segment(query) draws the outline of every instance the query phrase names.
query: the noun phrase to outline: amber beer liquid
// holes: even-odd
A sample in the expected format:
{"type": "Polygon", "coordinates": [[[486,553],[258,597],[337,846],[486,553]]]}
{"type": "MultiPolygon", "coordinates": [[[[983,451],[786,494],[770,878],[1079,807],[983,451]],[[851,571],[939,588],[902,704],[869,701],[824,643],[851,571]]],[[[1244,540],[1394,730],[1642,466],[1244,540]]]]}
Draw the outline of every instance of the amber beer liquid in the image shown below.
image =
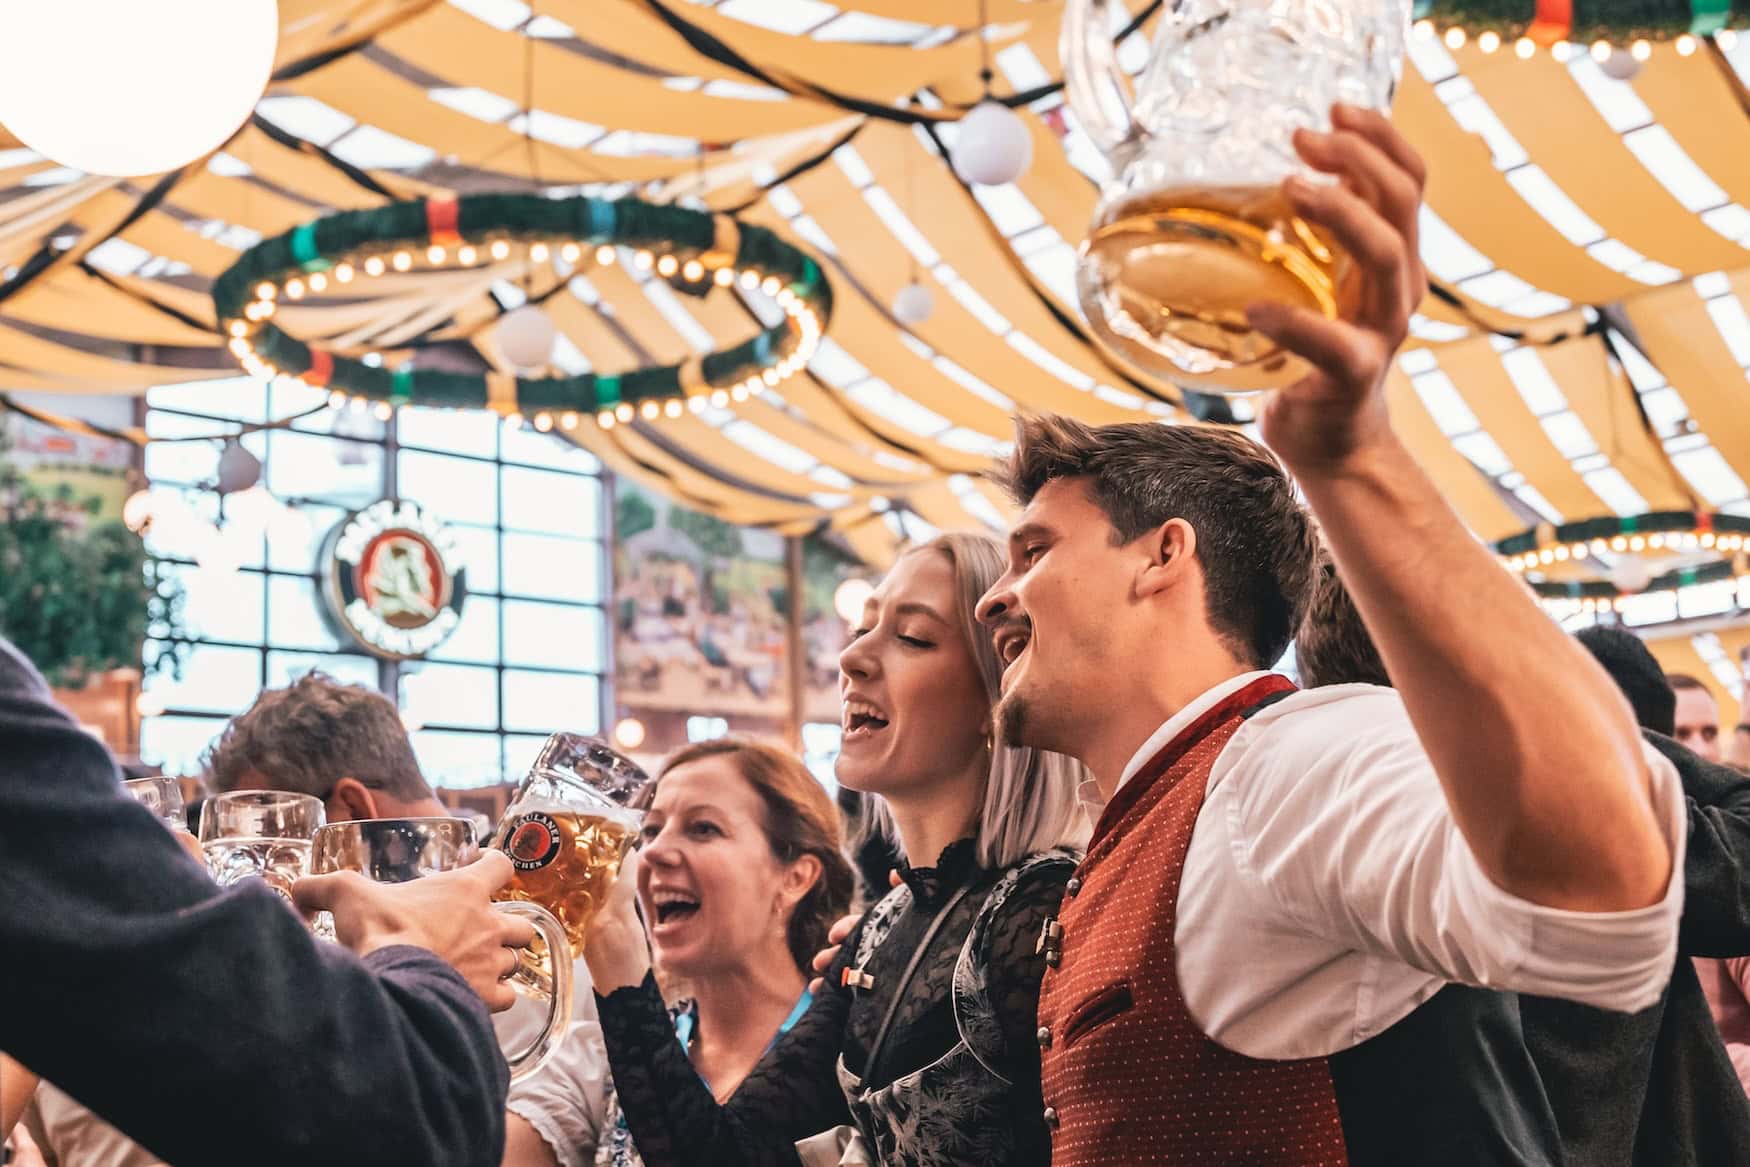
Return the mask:
{"type": "Polygon", "coordinates": [[[621,863],[638,838],[639,822],[636,813],[604,807],[599,813],[581,812],[574,807],[541,807],[524,805],[513,810],[493,843],[510,857],[516,872],[511,882],[494,899],[528,901],[549,909],[564,927],[575,956],[581,956],[586,928],[616,879],[621,863]]]}
{"type": "Polygon", "coordinates": [[[1296,216],[1277,184],[1168,187],[1114,205],[1098,222],[1082,246],[1078,275],[1081,297],[1095,331],[1130,361],[1187,386],[1222,393],[1256,392],[1290,385],[1309,371],[1305,363],[1250,328],[1244,312],[1249,304],[1272,301],[1337,316],[1339,287],[1350,260],[1327,236],[1296,216]]]}

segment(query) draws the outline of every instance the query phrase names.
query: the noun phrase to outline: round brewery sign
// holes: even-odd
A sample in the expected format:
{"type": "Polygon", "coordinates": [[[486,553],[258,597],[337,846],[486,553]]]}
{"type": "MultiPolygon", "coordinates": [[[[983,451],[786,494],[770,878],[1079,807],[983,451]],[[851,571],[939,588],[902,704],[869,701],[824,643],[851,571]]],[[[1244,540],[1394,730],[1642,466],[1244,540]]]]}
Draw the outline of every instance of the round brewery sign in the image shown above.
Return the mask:
{"type": "Polygon", "coordinates": [[[423,657],[455,631],[465,591],[464,575],[450,530],[414,502],[383,500],[348,516],[328,537],[324,548],[325,590],[334,620],[368,651],[391,660],[423,657]]]}

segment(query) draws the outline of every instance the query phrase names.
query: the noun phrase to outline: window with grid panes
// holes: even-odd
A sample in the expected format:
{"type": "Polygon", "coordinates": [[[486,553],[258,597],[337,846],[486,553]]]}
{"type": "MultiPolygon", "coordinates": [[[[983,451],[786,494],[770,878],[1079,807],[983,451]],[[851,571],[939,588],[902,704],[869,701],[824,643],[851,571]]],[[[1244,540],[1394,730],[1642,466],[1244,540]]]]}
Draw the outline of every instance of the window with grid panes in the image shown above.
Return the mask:
{"type": "Polygon", "coordinates": [[[217,442],[153,443],[147,447],[145,472],[155,487],[178,490],[201,516],[226,520],[219,555],[177,530],[149,535],[150,550],[174,560],[187,594],[185,625],[195,642],[179,679],[161,675],[148,683],[140,753],[172,773],[198,774],[203,753],[230,717],[249,707],[263,687],[280,687],[312,669],[379,689],[398,701],[426,776],[435,786],[479,787],[521,774],[548,732],[600,732],[607,661],[605,515],[599,462],[556,435],[512,428],[487,412],[405,408],[386,424],[371,414],[325,408],[325,395],[300,384],[240,379],[162,387],[148,393],[147,432],[164,437],[221,432],[231,423],[258,422],[309,412],[282,429],[247,435],[242,443],[263,462],[263,485],[296,513],[257,518],[213,491],[220,446],[217,442]],[[324,537],[347,513],[386,497],[413,499],[451,526],[467,576],[461,624],[422,661],[387,662],[366,653],[326,620],[318,563],[324,537]]]}

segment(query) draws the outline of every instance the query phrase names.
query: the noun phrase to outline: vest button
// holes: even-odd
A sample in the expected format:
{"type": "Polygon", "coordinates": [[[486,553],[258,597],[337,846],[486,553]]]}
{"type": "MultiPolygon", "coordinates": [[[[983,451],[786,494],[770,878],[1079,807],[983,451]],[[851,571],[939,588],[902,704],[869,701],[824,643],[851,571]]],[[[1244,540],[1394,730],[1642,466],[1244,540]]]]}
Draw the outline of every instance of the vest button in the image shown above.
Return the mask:
{"type": "Polygon", "coordinates": [[[1037,1032],[1037,1039],[1039,1046],[1043,1049],[1047,1049],[1051,1047],[1052,1041],[1052,1030],[1047,1026],[1040,1026],[1037,1032]]]}
{"type": "Polygon", "coordinates": [[[1043,1118],[1047,1126],[1052,1129],[1056,1129],[1059,1124],[1059,1118],[1058,1113],[1054,1107],[1047,1106],[1044,1110],[1043,1114],[1043,1118]]]}
{"type": "Polygon", "coordinates": [[[1078,876],[1073,876],[1067,881],[1066,888],[1067,893],[1072,897],[1076,896],[1082,888],[1082,882],[1078,876]]]}

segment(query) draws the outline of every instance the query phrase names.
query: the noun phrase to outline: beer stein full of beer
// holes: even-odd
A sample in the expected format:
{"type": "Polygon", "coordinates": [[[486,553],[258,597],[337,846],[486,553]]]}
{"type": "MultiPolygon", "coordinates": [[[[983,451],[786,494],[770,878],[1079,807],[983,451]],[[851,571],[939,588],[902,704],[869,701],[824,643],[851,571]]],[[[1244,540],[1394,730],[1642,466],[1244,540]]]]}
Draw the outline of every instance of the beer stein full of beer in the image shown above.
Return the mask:
{"type": "Polygon", "coordinates": [[[1110,349],[1141,370],[1205,392],[1244,393],[1283,387],[1306,375],[1307,365],[1249,327],[1244,310],[1252,303],[1274,301],[1336,317],[1349,258],[1324,233],[1301,220],[1280,192],[1282,180],[1296,174],[1318,183],[1332,180],[1305,167],[1293,149],[1296,128],[1327,130],[1333,102],[1385,109],[1399,75],[1410,14],[1405,0],[1169,0],[1162,8],[1147,63],[1129,96],[1111,36],[1126,15],[1118,0],[1067,0],[1061,40],[1068,104],[1112,166],[1089,233],[1078,254],[1078,297],[1091,326],[1110,349]]]}
{"type": "MultiPolygon", "coordinates": [[[[354,871],[376,882],[397,883],[456,869],[478,858],[479,850],[474,824],[461,818],[410,818],[353,821],[331,824],[317,830],[312,843],[311,874],[354,871]]],[[[550,912],[530,903],[499,903],[498,910],[528,919],[536,928],[537,943],[519,957],[519,966],[509,982],[521,995],[544,1006],[541,1024],[531,1032],[500,1029],[500,1041],[513,1079],[520,1079],[540,1067],[557,1047],[571,1016],[573,983],[570,944],[563,927],[550,912]]],[[[318,934],[332,940],[332,923],[317,922],[318,934]]]]}
{"type": "Polygon", "coordinates": [[[634,802],[649,779],[641,768],[597,738],[559,732],[548,738],[507,810],[491,843],[509,855],[517,873],[500,897],[536,903],[548,909],[564,923],[574,954],[581,955],[587,927],[615,880],[621,863],[636,841],[643,817],[634,802]]]}

